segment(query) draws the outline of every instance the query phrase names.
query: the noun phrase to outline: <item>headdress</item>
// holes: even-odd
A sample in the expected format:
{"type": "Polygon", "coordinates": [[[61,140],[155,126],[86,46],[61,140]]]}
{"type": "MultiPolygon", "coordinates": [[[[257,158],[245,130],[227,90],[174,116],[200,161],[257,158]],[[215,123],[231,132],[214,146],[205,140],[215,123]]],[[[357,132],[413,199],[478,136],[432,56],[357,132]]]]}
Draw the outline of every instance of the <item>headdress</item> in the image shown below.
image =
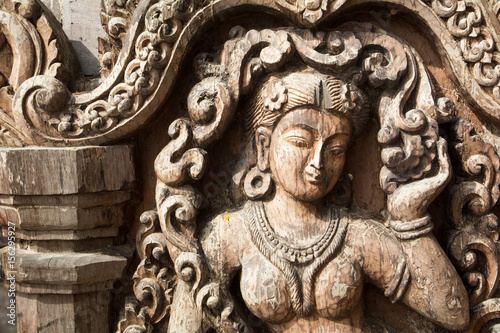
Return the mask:
{"type": "Polygon", "coordinates": [[[272,76],[266,80],[249,106],[246,115],[246,131],[251,137],[259,126],[273,127],[280,117],[295,108],[308,106],[313,107],[336,114],[346,116],[351,122],[355,136],[360,133],[369,118],[369,108],[367,96],[356,86],[333,76],[327,75],[309,69],[299,72],[295,72],[278,76],[272,76]]]}

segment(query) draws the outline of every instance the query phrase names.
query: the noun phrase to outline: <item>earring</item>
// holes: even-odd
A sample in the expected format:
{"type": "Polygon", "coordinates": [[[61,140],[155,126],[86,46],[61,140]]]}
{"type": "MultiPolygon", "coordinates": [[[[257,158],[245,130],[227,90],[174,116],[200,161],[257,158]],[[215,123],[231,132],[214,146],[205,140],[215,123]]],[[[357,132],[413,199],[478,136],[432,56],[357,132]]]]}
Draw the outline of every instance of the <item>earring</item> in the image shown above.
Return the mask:
{"type": "Polygon", "coordinates": [[[260,171],[258,167],[255,166],[249,170],[245,177],[244,184],[244,191],[246,195],[249,199],[256,200],[266,197],[271,191],[272,187],[272,180],[271,176],[269,172],[264,172],[260,171]]]}

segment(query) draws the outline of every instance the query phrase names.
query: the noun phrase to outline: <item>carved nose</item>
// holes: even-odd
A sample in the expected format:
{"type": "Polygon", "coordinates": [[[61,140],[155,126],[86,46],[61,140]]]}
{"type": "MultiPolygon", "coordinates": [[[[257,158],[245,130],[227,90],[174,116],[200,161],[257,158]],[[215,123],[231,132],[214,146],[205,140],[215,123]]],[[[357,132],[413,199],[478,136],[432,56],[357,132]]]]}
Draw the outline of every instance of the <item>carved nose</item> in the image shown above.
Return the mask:
{"type": "Polygon", "coordinates": [[[322,155],[322,144],[321,142],[317,142],[313,147],[310,156],[309,166],[311,166],[318,170],[322,168],[323,164],[322,155]]]}

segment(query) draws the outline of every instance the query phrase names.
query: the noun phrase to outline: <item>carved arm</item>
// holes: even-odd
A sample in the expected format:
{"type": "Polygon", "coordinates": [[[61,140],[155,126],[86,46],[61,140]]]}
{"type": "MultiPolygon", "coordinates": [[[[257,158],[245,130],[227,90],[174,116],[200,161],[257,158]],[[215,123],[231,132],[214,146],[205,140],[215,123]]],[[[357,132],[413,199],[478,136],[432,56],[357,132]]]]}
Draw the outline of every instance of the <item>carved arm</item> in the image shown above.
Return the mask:
{"type": "Polygon", "coordinates": [[[438,142],[439,170],[435,176],[401,186],[392,194],[388,198],[388,209],[391,216],[391,228],[393,233],[399,240],[406,257],[409,270],[411,274],[408,287],[402,298],[403,302],[420,313],[449,329],[458,330],[464,330],[469,324],[469,309],[468,296],[465,288],[455,269],[431,232],[432,224],[429,215],[425,215],[429,205],[439,194],[450,180],[451,175],[450,161],[447,152],[446,142],[442,137],[438,142]]]}

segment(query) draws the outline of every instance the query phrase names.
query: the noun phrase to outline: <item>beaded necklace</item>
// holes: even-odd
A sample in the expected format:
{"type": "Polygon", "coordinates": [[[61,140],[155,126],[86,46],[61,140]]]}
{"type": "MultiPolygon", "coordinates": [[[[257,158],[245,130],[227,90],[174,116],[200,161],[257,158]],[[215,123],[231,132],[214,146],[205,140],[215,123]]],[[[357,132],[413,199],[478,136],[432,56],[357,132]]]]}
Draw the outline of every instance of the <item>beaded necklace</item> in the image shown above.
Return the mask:
{"type": "Polygon", "coordinates": [[[344,240],[347,229],[347,217],[340,218],[339,210],[335,208],[330,209],[329,225],[323,235],[311,245],[304,247],[293,246],[275,233],[267,218],[262,201],[249,201],[245,207],[245,225],[253,243],[266,258],[284,274],[292,302],[292,306],[297,316],[301,317],[309,315],[315,307],[315,301],[313,296],[314,278],[319,270],[335,256],[344,240]],[[304,272],[299,277],[299,269],[304,272]]]}

